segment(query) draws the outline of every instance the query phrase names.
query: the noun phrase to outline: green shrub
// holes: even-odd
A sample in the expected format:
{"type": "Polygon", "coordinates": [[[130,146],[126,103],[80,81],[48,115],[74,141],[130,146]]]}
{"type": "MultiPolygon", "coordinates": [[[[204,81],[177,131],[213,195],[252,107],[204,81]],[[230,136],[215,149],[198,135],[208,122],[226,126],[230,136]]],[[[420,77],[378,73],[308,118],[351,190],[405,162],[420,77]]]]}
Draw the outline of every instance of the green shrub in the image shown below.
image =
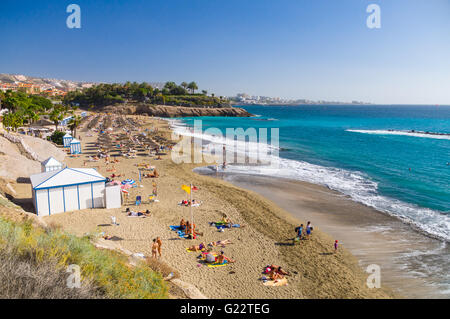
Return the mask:
{"type": "Polygon", "coordinates": [[[49,140],[59,145],[63,145],[63,137],[65,134],[64,132],[60,131],[55,131],[50,137],[49,135],[49,140]]]}

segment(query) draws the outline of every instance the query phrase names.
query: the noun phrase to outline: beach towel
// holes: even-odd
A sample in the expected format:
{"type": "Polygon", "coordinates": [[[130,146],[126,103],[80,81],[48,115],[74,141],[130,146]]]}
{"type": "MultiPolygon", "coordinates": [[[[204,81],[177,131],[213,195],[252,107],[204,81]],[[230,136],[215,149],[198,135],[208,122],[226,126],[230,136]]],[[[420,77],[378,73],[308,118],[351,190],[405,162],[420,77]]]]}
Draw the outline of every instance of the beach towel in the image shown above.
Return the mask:
{"type": "Polygon", "coordinates": [[[121,182],[122,185],[129,184],[131,185],[135,183],[136,182],[132,179],[127,179],[121,182]]]}
{"type": "Polygon", "coordinates": [[[288,285],[288,282],[286,276],[285,278],[278,280],[275,281],[271,280],[264,282],[263,285],[268,286],[284,286],[288,285]]]}
{"type": "Polygon", "coordinates": [[[172,231],[176,231],[179,237],[184,239],[185,238],[187,237],[184,231],[180,230],[180,226],[174,225],[173,226],[169,226],[169,227],[172,231]]]}
{"type": "MultiPolygon", "coordinates": [[[[186,251],[189,252],[196,252],[195,250],[191,250],[188,248],[186,248],[186,251]]],[[[204,247],[201,251],[200,249],[201,252],[205,251],[205,249],[204,247]]],[[[196,251],[198,252],[200,251],[196,251]]]]}
{"type": "MultiPolygon", "coordinates": [[[[217,222],[216,224],[216,228],[219,229],[229,228],[227,224],[217,225],[217,222]]],[[[241,227],[240,224],[234,224],[230,227],[236,228],[240,228],[241,227]]]]}
{"type": "Polygon", "coordinates": [[[220,267],[225,266],[228,264],[228,260],[223,260],[225,261],[221,264],[220,264],[216,262],[211,264],[207,264],[207,266],[212,268],[216,267],[220,267]]]}

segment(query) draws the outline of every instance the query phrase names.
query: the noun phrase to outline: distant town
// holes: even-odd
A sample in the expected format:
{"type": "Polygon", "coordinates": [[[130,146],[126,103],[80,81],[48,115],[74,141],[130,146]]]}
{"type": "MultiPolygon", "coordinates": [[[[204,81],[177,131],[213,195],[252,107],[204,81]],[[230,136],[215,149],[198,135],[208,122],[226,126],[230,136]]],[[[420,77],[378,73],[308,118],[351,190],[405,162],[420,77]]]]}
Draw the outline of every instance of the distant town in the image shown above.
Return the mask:
{"type": "MultiPolygon", "coordinates": [[[[29,94],[41,95],[57,99],[61,99],[69,92],[88,88],[101,83],[91,82],[81,82],[66,80],[33,77],[22,75],[0,74],[0,91],[5,92],[9,90],[14,91],[22,91],[29,94]]],[[[252,96],[245,93],[239,93],[235,96],[227,97],[221,97],[227,100],[232,104],[237,105],[310,105],[333,104],[346,104],[363,105],[371,103],[359,101],[342,102],[342,101],[311,100],[307,99],[287,99],[278,97],[258,96],[252,96]]],[[[150,85],[155,88],[162,89],[166,83],[162,82],[151,82],[150,85]]]]}
{"type": "Polygon", "coordinates": [[[359,101],[344,102],[340,101],[313,100],[305,99],[286,99],[278,97],[256,96],[251,96],[245,93],[240,93],[235,96],[229,98],[232,104],[239,105],[302,105],[307,104],[311,105],[326,104],[342,104],[349,105],[347,104],[362,105],[370,104],[370,103],[359,101]]]}
{"type": "Polygon", "coordinates": [[[91,87],[97,83],[79,82],[54,79],[39,78],[22,75],[0,74],[0,91],[5,92],[9,90],[14,91],[21,91],[27,94],[37,95],[41,95],[49,97],[62,98],[69,92],[91,87]]]}

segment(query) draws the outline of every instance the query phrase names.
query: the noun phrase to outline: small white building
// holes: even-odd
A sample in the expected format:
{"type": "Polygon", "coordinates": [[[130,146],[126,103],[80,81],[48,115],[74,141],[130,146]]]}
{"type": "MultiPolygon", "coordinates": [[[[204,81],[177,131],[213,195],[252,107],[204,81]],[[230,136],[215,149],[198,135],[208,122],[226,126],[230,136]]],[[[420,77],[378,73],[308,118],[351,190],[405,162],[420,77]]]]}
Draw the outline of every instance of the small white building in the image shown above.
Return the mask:
{"type": "Polygon", "coordinates": [[[46,172],[30,176],[32,191],[32,197],[37,216],[47,216],[54,214],[70,211],[92,208],[100,208],[105,207],[105,187],[106,179],[93,168],[69,168],[67,167],[61,170],[46,172]]]}
{"type": "Polygon", "coordinates": [[[120,208],[122,203],[121,190],[120,185],[107,185],[105,189],[105,205],[107,209],[120,208]]]}
{"type": "Polygon", "coordinates": [[[73,137],[68,133],[66,133],[63,137],[63,144],[65,148],[71,147],[70,146],[70,144],[73,139],[73,137]]]}
{"type": "Polygon", "coordinates": [[[70,153],[73,154],[80,154],[81,152],[81,145],[80,141],[74,138],[73,138],[71,142],[70,143],[70,153]]]}
{"type": "Polygon", "coordinates": [[[58,161],[54,158],[53,157],[49,157],[49,158],[41,163],[41,172],[46,172],[60,170],[64,168],[63,164],[58,161]]]}

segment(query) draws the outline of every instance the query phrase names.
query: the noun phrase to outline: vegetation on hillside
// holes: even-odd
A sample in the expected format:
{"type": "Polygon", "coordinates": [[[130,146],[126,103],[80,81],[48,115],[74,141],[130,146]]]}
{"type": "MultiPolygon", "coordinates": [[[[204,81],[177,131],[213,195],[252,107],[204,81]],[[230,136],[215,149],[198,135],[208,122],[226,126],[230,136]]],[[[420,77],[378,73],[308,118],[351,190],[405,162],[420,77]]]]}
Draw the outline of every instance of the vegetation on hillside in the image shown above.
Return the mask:
{"type": "Polygon", "coordinates": [[[127,257],[114,251],[104,250],[99,250],[92,245],[88,237],[80,238],[63,232],[57,229],[46,229],[35,227],[29,222],[19,224],[0,217],[0,284],[0,298],[134,298],[142,299],[167,298],[168,294],[166,285],[160,274],[153,271],[143,262],[132,268],[128,263],[127,257]],[[81,289],[66,289],[66,279],[70,274],[66,272],[68,265],[79,265],[81,273],[81,289]],[[19,281],[15,283],[9,281],[16,276],[19,281]],[[24,272],[10,271],[15,268],[24,272]]]}
{"type": "Polygon", "coordinates": [[[2,108],[10,110],[4,114],[2,119],[4,127],[10,127],[14,129],[25,124],[31,124],[40,119],[40,115],[45,113],[50,110],[53,106],[52,102],[44,97],[32,95],[27,95],[26,93],[20,92],[6,91],[8,92],[0,92],[0,97],[2,108]]]}
{"type": "Polygon", "coordinates": [[[67,115],[72,114],[77,107],[70,107],[66,105],[52,103],[52,101],[45,97],[37,95],[32,95],[19,91],[15,92],[10,90],[5,92],[0,92],[0,98],[2,109],[8,109],[8,112],[4,113],[2,117],[2,122],[5,128],[10,128],[14,130],[24,125],[30,125],[36,122],[43,116],[48,117],[55,125],[57,130],[60,121],[64,119],[67,115]]]}
{"type": "Polygon", "coordinates": [[[199,88],[195,82],[182,82],[179,86],[174,82],[166,82],[163,89],[154,88],[147,83],[126,82],[125,84],[101,84],[79,91],[69,92],[64,99],[64,104],[77,105],[84,107],[100,107],[124,103],[142,102],[142,103],[166,105],[206,107],[223,107],[230,106],[227,100],[220,97],[208,96],[206,90],[199,94],[194,93],[199,88]]]}

